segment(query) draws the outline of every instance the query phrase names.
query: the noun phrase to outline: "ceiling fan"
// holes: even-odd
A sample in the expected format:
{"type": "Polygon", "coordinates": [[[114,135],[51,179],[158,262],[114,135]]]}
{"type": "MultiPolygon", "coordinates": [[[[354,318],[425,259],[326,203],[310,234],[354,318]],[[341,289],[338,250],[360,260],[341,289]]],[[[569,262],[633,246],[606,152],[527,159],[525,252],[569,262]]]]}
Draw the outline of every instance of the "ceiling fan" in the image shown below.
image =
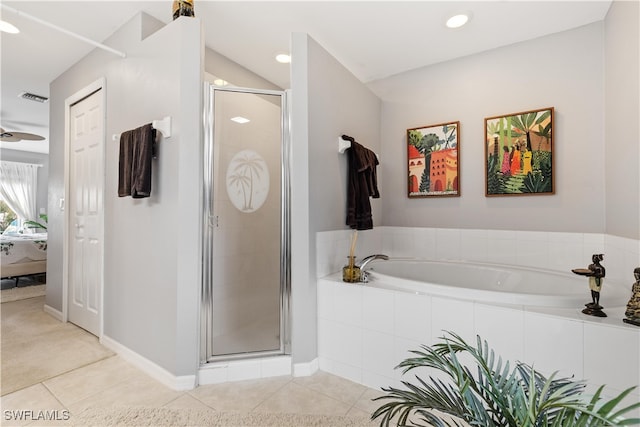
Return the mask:
{"type": "Polygon", "coordinates": [[[2,128],[0,128],[0,141],[9,142],[16,142],[24,140],[27,141],[40,141],[46,139],[39,135],[23,132],[6,131],[2,128]]]}

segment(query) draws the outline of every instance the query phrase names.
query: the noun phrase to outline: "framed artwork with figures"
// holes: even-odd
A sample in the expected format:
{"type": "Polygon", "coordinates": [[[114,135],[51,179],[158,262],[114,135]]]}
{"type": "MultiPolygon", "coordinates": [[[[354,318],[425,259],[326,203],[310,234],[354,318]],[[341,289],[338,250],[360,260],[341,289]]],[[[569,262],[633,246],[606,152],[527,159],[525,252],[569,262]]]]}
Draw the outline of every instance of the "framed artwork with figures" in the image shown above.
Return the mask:
{"type": "Polygon", "coordinates": [[[554,194],[555,190],[554,173],[554,161],[553,150],[555,142],[553,136],[553,119],[554,107],[540,109],[486,118],[484,127],[485,135],[485,182],[486,196],[537,195],[554,194]]]}

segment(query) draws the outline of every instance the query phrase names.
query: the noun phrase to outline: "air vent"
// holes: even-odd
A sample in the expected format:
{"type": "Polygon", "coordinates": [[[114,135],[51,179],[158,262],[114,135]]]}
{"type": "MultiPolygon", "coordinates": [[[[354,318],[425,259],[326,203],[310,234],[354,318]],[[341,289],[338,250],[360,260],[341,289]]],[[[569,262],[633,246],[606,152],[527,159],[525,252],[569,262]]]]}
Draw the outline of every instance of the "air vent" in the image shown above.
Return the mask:
{"type": "Polygon", "coordinates": [[[22,92],[19,96],[19,97],[24,99],[38,102],[43,103],[47,102],[49,98],[31,93],[26,92],[22,92]]]}

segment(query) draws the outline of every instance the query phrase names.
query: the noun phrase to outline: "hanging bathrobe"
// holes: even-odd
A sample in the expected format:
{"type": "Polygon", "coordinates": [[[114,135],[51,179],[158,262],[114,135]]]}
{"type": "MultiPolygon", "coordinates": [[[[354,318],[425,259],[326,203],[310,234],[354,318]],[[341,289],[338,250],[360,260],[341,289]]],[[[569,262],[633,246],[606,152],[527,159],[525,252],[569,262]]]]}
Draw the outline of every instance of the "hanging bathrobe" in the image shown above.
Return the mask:
{"type": "Polygon", "coordinates": [[[379,163],[375,153],[359,144],[352,138],[345,135],[342,138],[351,141],[351,147],[347,149],[348,159],[348,180],[347,203],[347,215],[346,224],[354,229],[361,230],[373,229],[373,221],[370,201],[370,197],[379,198],[380,196],[377,186],[377,177],[376,168],[379,163]]]}

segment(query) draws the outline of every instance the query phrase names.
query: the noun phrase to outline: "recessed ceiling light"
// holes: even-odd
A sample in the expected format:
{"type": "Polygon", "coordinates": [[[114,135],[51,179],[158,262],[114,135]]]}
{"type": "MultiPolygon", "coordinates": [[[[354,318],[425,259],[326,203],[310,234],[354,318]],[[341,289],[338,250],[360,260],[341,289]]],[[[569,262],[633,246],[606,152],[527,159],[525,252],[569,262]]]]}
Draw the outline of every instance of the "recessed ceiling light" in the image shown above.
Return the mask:
{"type": "Polygon", "coordinates": [[[216,79],[213,81],[214,85],[221,86],[225,86],[229,83],[228,82],[222,79],[216,79]]]}
{"type": "Polygon", "coordinates": [[[469,18],[469,14],[458,14],[449,18],[446,23],[446,26],[450,28],[458,28],[464,25],[468,22],[469,18]]]}
{"type": "Polygon", "coordinates": [[[275,56],[276,61],[277,61],[281,63],[289,63],[291,62],[291,58],[289,54],[283,53],[280,53],[275,56]]]}
{"type": "Polygon", "coordinates": [[[0,31],[13,34],[16,34],[20,32],[18,28],[8,22],[1,20],[0,21],[0,31]]]}
{"type": "Polygon", "coordinates": [[[241,116],[237,116],[230,119],[231,120],[235,122],[240,124],[244,124],[250,122],[250,120],[241,116]]]}

